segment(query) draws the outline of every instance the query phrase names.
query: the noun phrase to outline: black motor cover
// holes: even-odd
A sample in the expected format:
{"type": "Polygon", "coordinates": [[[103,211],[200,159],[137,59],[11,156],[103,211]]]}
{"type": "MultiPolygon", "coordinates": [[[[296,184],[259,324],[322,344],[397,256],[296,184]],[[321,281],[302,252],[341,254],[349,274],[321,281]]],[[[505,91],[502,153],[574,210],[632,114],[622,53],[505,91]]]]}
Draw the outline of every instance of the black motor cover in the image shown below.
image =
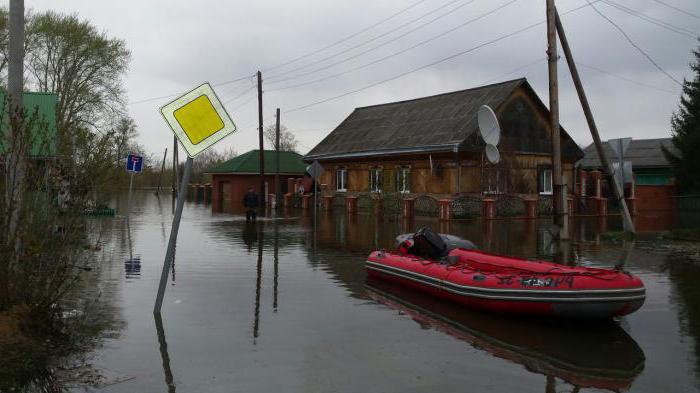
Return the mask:
{"type": "Polygon", "coordinates": [[[440,259],[446,257],[449,252],[447,245],[441,236],[427,227],[422,227],[413,235],[413,245],[408,250],[409,253],[426,258],[435,259],[440,259]]]}
{"type": "MultiPolygon", "coordinates": [[[[447,247],[447,253],[451,250],[459,248],[466,249],[477,249],[476,245],[472,242],[468,240],[461,238],[457,236],[446,234],[438,234],[447,247]]],[[[397,236],[395,240],[395,247],[399,248],[400,244],[407,240],[413,241],[416,234],[410,233],[402,234],[397,236]]]]}

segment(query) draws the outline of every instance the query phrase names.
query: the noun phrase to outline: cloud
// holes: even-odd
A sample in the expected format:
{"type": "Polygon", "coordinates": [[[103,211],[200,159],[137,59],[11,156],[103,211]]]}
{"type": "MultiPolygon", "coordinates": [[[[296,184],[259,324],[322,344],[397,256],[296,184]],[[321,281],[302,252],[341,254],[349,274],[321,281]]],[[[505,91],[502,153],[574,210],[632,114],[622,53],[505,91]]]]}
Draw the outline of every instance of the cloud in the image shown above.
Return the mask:
{"type": "MultiPolygon", "coordinates": [[[[426,0],[405,12],[334,47],[280,68],[269,68],[335,42],[413,4],[417,0],[289,1],[142,1],[98,2],[89,0],[65,2],[42,0],[31,4],[35,11],[50,9],[80,15],[110,35],[125,39],[134,56],[126,82],[130,101],[186,91],[205,80],[215,83],[253,74],[259,69],[263,70],[265,124],[273,124],[275,107],[283,109],[282,123],[296,133],[304,151],[314,146],[356,107],[463,89],[501,80],[526,76],[546,104],[547,98],[547,63],[532,63],[545,57],[546,41],[544,24],[470,53],[383,84],[301,111],[285,114],[285,110],[367,86],[545,19],[544,2],[520,0],[489,16],[397,56],[326,81],[290,90],[271,91],[276,87],[307,81],[346,71],[410,47],[507,2],[501,1],[475,0],[439,20],[354,59],[285,83],[272,84],[275,75],[313,62],[376,37],[454,0],[426,0]],[[515,73],[509,71],[531,64],[515,73]]],[[[589,8],[562,16],[601,132],[604,139],[626,136],[640,138],[669,136],[669,116],[677,106],[680,88],[663,75],[626,42],[619,32],[589,8]],[[582,66],[586,64],[631,80],[637,84],[582,66]]],[[[699,42],[624,13],[600,1],[595,6],[614,20],[664,68],[678,79],[690,76],[688,64],[699,42]]],[[[254,88],[226,106],[242,131],[220,142],[219,149],[231,146],[241,153],[257,147],[257,102],[254,88]]],[[[168,99],[130,105],[130,112],[139,126],[140,140],[153,153],[168,147],[171,133],[157,111],[168,99]]],[[[591,139],[563,59],[559,62],[561,122],[580,145],[587,145],[591,139]]],[[[697,20],[649,0],[634,1],[616,0],[617,3],[681,28],[698,31],[697,20]]],[[[469,0],[459,0],[401,29],[344,54],[284,76],[292,76],[350,56],[391,39],[469,0]]],[[[224,102],[252,86],[250,79],[216,88],[224,102]]],[[[558,0],[560,13],[587,4],[584,0],[558,0]]],[[[673,0],[674,6],[693,11],[695,0],[673,0]]]]}

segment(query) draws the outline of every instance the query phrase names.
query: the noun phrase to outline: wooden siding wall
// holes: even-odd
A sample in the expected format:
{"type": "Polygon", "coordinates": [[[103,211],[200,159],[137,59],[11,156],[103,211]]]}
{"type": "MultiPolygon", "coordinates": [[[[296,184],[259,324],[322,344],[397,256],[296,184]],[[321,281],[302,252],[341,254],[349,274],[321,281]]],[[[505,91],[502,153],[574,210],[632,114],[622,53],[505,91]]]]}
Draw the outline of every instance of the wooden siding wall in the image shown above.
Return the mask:
{"type": "MultiPolygon", "coordinates": [[[[395,192],[395,170],[401,167],[410,167],[410,194],[420,194],[451,195],[457,193],[457,180],[458,172],[455,160],[439,159],[433,159],[433,165],[436,169],[431,173],[429,161],[421,157],[413,160],[390,160],[366,162],[321,162],[326,170],[319,179],[324,192],[332,194],[336,191],[336,170],[344,167],[347,171],[347,190],[349,194],[356,193],[369,192],[369,170],[375,168],[381,168],[383,172],[383,191],[395,192]]],[[[518,180],[518,187],[507,191],[512,193],[533,194],[537,192],[538,170],[539,166],[547,166],[551,165],[551,159],[544,155],[531,155],[521,154],[512,156],[506,166],[501,167],[501,171],[508,172],[510,177],[518,180]]],[[[482,172],[481,161],[472,158],[461,160],[460,193],[479,193],[483,192],[482,183],[482,172]]],[[[573,163],[564,163],[563,168],[565,181],[571,192],[573,181],[573,163]]]]}

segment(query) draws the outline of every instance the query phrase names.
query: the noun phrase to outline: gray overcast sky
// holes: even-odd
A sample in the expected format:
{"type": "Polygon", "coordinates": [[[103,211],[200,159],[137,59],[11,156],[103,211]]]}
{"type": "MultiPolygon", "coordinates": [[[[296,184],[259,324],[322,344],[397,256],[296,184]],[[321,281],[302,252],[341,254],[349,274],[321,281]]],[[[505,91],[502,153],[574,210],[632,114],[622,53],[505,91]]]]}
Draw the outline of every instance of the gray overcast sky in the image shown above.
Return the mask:
{"type": "MultiPolygon", "coordinates": [[[[204,81],[216,83],[248,76],[252,77],[215,88],[241,130],[217,144],[217,150],[231,146],[240,153],[257,147],[257,104],[252,76],[259,69],[263,71],[265,125],[274,123],[274,108],[282,108],[282,122],[298,137],[302,154],[308,151],[356,107],[442,93],[525,76],[544,102],[548,103],[545,24],[446,61],[390,81],[307,109],[284,113],[290,109],[355,90],[395,76],[539,22],[545,19],[545,0],[361,0],[345,1],[311,0],[165,1],[25,0],[25,6],[36,11],[51,9],[66,13],[76,13],[111,35],[125,40],[133,56],[126,82],[130,114],[138,124],[140,141],[153,154],[172,144],[171,133],[157,110],[170,99],[133,103],[141,100],[186,91],[204,81]],[[429,42],[372,65],[314,84],[278,91],[272,90],[348,71],[413,46],[490,11],[488,15],[429,42]],[[418,2],[414,7],[344,42],[283,67],[272,67],[331,44],[418,2]],[[294,75],[299,77],[285,82],[272,83],[294,75]],[[324,60],[302,69],[294,70],[319,60],[324,60]],[[325,59],[350,48],[339,56],[325,59]],[[366,51],[353,59],[343,60],[366,51]]],[[[678,103],[680,88],[632,47],[619,32],[589,6],[562,16],[603,139],[627,136],[642,138],[670,136],[669,120],[678,103]]],[[[594,3],[598,9],[621,26],[629,36],[678,81],[691,76],[688,66],[700,32],[700,19],[665,6],[658,0],[605,0],[594,3]],[[626,8],[671,25],[677,33],[621,11],[626,8]]],[[[586,146],[591,140],[563,58],[559,63],[561,122],[580,145],[586,146]]],[[[700,0],[662,0],[667,4],[700,16],[700,0]]],[[[588,4],[584,0],[557,0],[560,13],[588,4]]]]}

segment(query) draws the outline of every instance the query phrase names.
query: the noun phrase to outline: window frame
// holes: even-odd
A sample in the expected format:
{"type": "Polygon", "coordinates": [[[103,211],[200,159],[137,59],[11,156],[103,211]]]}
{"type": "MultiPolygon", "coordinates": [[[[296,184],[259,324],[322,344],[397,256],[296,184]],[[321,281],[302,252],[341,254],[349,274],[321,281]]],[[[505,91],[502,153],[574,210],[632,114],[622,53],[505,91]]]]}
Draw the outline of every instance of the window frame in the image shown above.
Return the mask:
{"type": "Polygon", "coordinates": [[[411,174],[411,170],[410,166],[400,166],[396,168],[396,192],[403,194],[409,194],[410,192],[411,184],[410,180],[411,174]]]}
{"type": "Polygon", "coordinates": [[[482,194],[489,195],[494,195],[503,194],[503,191],[500,190],[500,168],[496,166],[492,167],[488,171],[486,186],[482,194]]]}
{"type": "Polygon", "coordinates": [[[336,169],[336,191],[339,192],[347,192],[348,188],[348,175],[347,168],[343,167],[341,167],[336,169]],[[343,183],[343,187],[341,188],[339,183],[343,183]]]}
{"type": "Polygon", "coordinates": [[[553,195],[553,175],[551,167],[541,167],[539,171],[539,179],[538,179],[541,183],[541,191],[539,191],[539,195],[553,195]],[[550,180],[547,182],[547,178],[550,180]],[[549,185],[549,187],[546,186],[549,185]]]}
{"type": "Polygon", "coordinates": [[[379,167],[374,167],[369,169],[369,185],[368,183],[369,192],[374,193],[382,193],[383,173],[383,168],[379,167]]]}

